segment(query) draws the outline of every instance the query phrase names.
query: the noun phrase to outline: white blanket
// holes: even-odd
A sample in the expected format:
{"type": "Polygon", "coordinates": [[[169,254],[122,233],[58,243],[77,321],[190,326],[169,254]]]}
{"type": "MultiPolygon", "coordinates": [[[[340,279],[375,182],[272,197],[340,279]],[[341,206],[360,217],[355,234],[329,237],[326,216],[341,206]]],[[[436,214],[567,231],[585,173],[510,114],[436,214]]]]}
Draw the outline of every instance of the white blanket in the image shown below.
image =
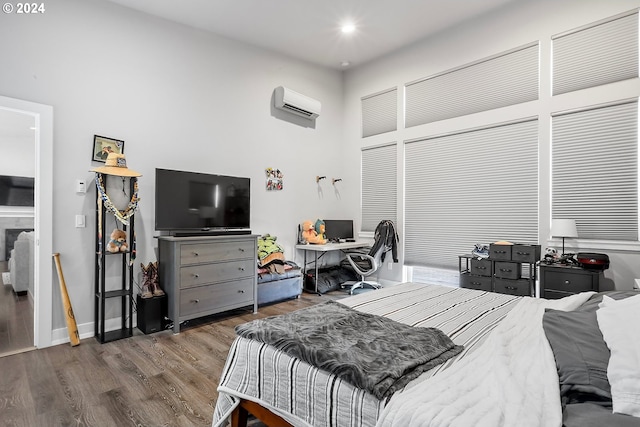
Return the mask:
{"type": "Polygon", "coordinates": [[[562,416],[558,377],[554,357],[543,330],[542,319],[545,307],[568,311],[576,308],[590,297],[592,293],[584,293],[553,301],[529,298],[523,298],[491,333],[483,345],[472,354],[438,375],[394,395],[378,420],[377,427],[406,426],[513,427],[547,427],[562,426],[562,416]]]}

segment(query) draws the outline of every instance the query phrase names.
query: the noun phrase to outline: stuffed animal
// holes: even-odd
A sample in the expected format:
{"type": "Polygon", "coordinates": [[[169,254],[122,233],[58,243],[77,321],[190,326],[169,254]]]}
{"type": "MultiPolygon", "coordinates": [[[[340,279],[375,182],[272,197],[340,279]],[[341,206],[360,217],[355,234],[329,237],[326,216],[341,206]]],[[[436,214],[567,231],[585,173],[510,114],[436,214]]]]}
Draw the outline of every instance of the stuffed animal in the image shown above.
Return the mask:
{"type": "Polygon", "coordinates": [[[312,221],[307,220],[302,223],[302,236],[303,240],[307,243],[316,244],[325,244],[326,240],[319,236],[315,230],[314,225],[312,221]]]}
{"type": "Polygon", "coordinates": [[[122,252],[126,252],[128,249],[128,245],[126,241],[127,236],[125,231],[118,229],[114,229],[110,236],[110,240],[107,245],[107,250],[113,253],[122,252]]]}
{"type": "Polygon", "coordinates": [[[325,240],[326,240],[325,229],[325,224],[323,220],[319,219],[317,219],[315,223],[314,228],[318,236],[325,240]]]}

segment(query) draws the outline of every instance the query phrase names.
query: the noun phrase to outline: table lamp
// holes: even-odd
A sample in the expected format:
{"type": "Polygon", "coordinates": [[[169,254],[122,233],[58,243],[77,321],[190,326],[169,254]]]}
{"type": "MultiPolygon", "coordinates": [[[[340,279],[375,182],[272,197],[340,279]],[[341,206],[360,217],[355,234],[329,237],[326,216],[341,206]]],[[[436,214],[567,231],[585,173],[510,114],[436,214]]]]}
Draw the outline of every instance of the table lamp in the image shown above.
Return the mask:
{"type": "Polygon", "coordinates": [[[562,254],[564,254],[565,248],[565,238],[578,238],[576,223],[575,219],[552,219],[551,233],[552,237],[562,237],[562,254]]]}

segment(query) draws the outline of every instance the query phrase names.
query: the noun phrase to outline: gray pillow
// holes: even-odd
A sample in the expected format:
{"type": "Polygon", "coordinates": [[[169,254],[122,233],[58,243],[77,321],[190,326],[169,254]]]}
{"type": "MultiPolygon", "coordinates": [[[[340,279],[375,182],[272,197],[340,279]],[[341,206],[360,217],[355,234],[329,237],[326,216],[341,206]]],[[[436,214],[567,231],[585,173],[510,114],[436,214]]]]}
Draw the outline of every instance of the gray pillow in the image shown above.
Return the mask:
{"type": "Polygon", "coordinates": [[[640,427],[640,418],[621,414],[613,414],[611,408],[599,406],[588,403],[567,404],[563,414],[563,427],[640,427]]]}
{"type": "Polygon", "coordinates": [[[563,404],[579,402],[596,402],[600,404],[611,404],[611,393],[607,375],[607,370],[610,354],[598,325],[595,311],[577,311],[567,312],[547,309],[543,318],[543,325],[545,333],[553,351],[560,381],[561,395],[563,404]]]}
{"type": "Polygon", "coordinates": [[[618,300],[637,295],[640,293],[634,290],[619,290],[617,291],[608,291],[597,293],[591,296],[589,300],[582,304],[576,311],[588,311],[595,312],[598,308],[598,304],[602,303],[603,295],[606,295],[616,300],[618,300]]]}

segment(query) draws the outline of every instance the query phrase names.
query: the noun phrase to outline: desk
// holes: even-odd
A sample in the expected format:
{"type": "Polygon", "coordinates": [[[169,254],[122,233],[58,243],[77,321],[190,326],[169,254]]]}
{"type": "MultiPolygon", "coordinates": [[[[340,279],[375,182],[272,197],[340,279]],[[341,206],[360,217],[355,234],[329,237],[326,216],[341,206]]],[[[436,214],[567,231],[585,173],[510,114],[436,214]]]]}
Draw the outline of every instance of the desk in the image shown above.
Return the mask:
{"type": "Polygon", "coordinates": [[[317,293],[318,267],[317,263],[319,256],[321,256],[325,253],[333,251],[343,251],[347,249],[355,249],[369,246],[370,243],[359,241],[354,242],[334,243],[328,243],[323,245],[311,244],[297,244],[294,248],[304,251],[304,257],[303,272],[306,278],[307,265],[307,252],[313,252],[314,256],[315,274],[316,280],[314,292],[317,293]]]}

